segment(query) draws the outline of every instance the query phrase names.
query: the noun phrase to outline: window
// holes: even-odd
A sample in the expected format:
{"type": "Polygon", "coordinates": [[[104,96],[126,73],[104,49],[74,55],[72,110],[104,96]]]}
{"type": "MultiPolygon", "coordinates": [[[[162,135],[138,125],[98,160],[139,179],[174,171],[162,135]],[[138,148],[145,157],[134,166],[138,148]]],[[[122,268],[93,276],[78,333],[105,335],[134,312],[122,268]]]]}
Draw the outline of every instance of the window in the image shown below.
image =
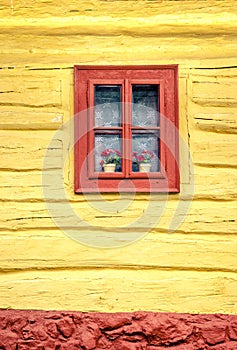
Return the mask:
{"type": "Polygon", "coordinates": [[[176,65],[165,66],[75,66],[75,147],[74,151],[75,167],[75,193],[90,192],[179,192],[178,141],[178,100],[177,91],[178,79],[178,70],[176,65]],[[111,161],[113,165],[107,166],[111,161]]]}

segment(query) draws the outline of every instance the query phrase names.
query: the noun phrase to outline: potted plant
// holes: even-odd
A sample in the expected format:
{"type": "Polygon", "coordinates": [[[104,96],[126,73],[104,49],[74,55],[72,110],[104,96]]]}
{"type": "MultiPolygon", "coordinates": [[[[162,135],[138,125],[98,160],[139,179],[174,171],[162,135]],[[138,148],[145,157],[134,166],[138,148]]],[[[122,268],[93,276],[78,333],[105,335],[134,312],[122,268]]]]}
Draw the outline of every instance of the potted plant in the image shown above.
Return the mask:
{"type": "Polygon", "coordinates": [[[151,167],[151,161],[154,157],[154,153],[152,151],[144,150],[140,153],[142,154],[138,154],[138,152],[134,152],[133,154],[139,166],[139,171],[142,172],[149,172],[151,167]]]}
{"type": "Polygon", "coordinates": [[[106,150],[102,151],[101,156],[103,158],[100,162],[101,167],[104,172],[114,172],[117,170],[118,172],[121,168],[121,154],[118,150],[110,149],[104,149],[106,150]]]}

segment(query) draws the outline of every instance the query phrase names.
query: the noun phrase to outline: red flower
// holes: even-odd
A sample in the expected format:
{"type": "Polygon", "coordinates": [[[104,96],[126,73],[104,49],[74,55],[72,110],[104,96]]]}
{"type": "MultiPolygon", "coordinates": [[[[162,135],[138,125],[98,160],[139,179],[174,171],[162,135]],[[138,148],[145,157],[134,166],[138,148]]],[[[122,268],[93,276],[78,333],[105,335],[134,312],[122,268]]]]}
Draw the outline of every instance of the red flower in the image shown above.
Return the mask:
{"type": "Polygon", "coordinates": [[[149,153],[151,159],[154,158],[154,154],[151,150],[149,153]]]}
{"type": "Polygon", "coordinates": [[[122,165],[121,164],[121,155],[120,151],[108,148],[108,149],[103,150],[101,153],[101,155],[104,159],[100,161],[101,168],[105,164],[110,164],[108,163],[116,164],[116,166],[122,165]]]}
{"type": "Polygon", "coordinates": [[[121,157],[121,153],[117,150],[109,149],[104,149],[106,150],[102,151],[101,156],[106,157],[111,155],[115,155],[113,154],[117,155],[121,157]]]}
{"type": "Polygon", "coordinates": [[[146,150],[145,148],[144,150],[142,150],[140,155],[138,155],[138,152],[133,152],[133,157],[135,157],[137,162],[140,163],[150,163],[152,158],[156,157],[155,156],[154,152],[146,150]]]}
{"type": "Polygon", "coordinates": [[[105,149],[106,150],[102,151],[101,156],[107,156],[108,155],[107,152],[109,150],[105,149]]]}
{"type": "Polygon", "coordinates": [[[144,161],[145,159],[143,155],[139,155],[137,158],[137,161],[140,163],[144,161]]]}
{"type": "Polygon", "coordinates": [[[114,153],[119,156],[121,157],[121,153],[117,150],[114,150],[114,153]]]}

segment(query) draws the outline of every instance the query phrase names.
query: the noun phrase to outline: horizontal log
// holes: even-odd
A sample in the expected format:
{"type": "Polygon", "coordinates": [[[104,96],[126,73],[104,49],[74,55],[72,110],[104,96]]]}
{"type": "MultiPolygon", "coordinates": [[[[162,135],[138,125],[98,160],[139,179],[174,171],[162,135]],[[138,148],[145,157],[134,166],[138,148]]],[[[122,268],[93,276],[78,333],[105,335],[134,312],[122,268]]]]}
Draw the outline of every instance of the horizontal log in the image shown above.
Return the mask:
{"type": "Polygon", "coordinates": [[[35,111],[31,111],[25,110],[19,111],[19,108],[12,110],[8,109],[4,111],[3,108],[0,114],[0,129],[5,130],[55,130],[59,128],[62,124],[63,120],[63,112],[57,112],[59,113],[53,112],[35,111]]]}
{"type": "MultiPolygon", "coordinates": [[[[46,15],[55,17],[56,16],[69,17],[83,15],[98,17],[102,14],[105,16],[110,16],[112,12],[117,17],[121,16],[130,17],[136,17],[142,14],[148,16],[153,15],[157,13],[161,15],[175,15],[174,8],[178,10],[177,14],[183,15],[192,14],[194,18],[199,15],[199,20],[201,20],[200,14],[206,14],[208,13],[212,15],[217,14],[221,16],[232,14],[233,16],[233,2],[227,2],[223,0],[200,0],[198,3],[194,0],[189,0],[188,5],[185,0],[179,0],[178,5],[171,0],[160,2],[145,0],[113,0],[109,1],[103,0],[93,0],[89,2],[85,0],[80,0],[80,7],[76,0],[71,0],[70,3],[63,1],[59,3],[55,0],[53,0],[49,3],[43,3],[40,1],[36,1],[33,14],[38,18],[45,18],[46,15]],[[134,11],[128,11],[132,7],[134,11]]],[[[7,17],[11,17],[12,13],[17,18],[24,18],[28,15],[32,15],[32,8],[27,6],[23,0],[18,0],[16,3],[10,4],[8,0],[2,0],[1,15],[3,14],[7,17]]]]}
{"type": "Polygon", "coordinates": [[[139,29],[143,28],[143,35],[149,34],[151,28],[157,33],[174,33],[178,32],[187,33],[221,33],[225,34],[235,32],[236,26],[236,16],[231,5],[227,4],[223,1],[203,1],[198,7],[195,1],[190,1],[188,7],[184,0],[177,4],[172,1],[167,1],[160,3],[142,0],[138,1],[97,1],[93,1],[88,4],[88,1],[80,1],[80,7],[75,0],[69,4],[64,1],[59,5],[55,0],[50,3],[43,3],[38,2],[34,9],[33,14],[22,0],[18,3],[6,4],[6,6],[1,8],[1,13],[3,32],[6,27],[17,27],[18,31],[24,31],[27,35],[26,28],[30,26],[32,33],[37,28],[39,33],[39,27],[43,33],[51,29],[60,29],[67,33],[75,34],[75,32],[79,34],[94,32],[96,27],[102,36],[109,33],[128,32],[129,34],[139,32],[139,29]],[[132,12],[129,10],[133,8],[132,12]]]}
{"type": "Polygon", "coordinates": [[[216,111],[216,113],[198,113],[194,115],[194,120],[195,124],[200,130],[216,132],[229,133],[237,133],[237,116],[234,112],[230,113],[226,113],[223,109],[222,111],[216,111]]]}
{"type": "Polygon", "coordinates": [[[109,16],[94,17],[88,16],[72,16],[64,19],[62,25],[62,18],[58,17],[43,19],[36,18],[20,19],[15,18],[14,20],[5,18],[4,20],[0,20],[1,30],[1,34],[9,34],[13,31],[24,36],[29,34],[40,35],[44,35],[57,36],[62,35],[69,36],[80,35],[78,36],[88,35],[100,37],[99,32],[103,36],[110,36],[125,35],[148,38],[158,36],[184,35],[191,38],[198,34],[202,34],[203,36],[216,37],[221,34],[233,36],[236,30],[236,14],[229,14],[230,21],[226,23],[226,16],[223,16],[216,20],[216,15],[209,15],[208,18],[198,16],[184,19],[179,15],[166,15],[162,16],[158,15],[155,16],[151,14],[145,22],[141,12],[139,17],[120,18],[116,18],[109,16]],[[209,21],[213,21],[212,25],[209,21]],[[95,30],[95,25],[98,30],[95,30]]]}
{"type": "Polygon", "coordinates": [[[4,171],[0,172],[0,197],[2,201],[27,202],[45,201],[44,192],[42,191],[47,190],[47,199],[54,201],[58,200],[57,197],[57,192],[59,188],[63,189],[63,175],[61,171],[50,170],[44,172],[44,180],[42,183],[42,172],[38,171],[14,171],[10,172],[8,171],[4,171]],[[55,188],[48,187],[47,184],[48,180],[51,184],[54,180],[55,184],[55,188]]]}
{"type": "Polygon", "coordinates": [[[61,106],[62,102],[61,95],[61,85],[60,80],[58,80],[43,76],[43,74],[38,78],[34,76],[30,77],[26,75],[22,74],[18,75],[6,77],[1,77],[0,101],[0,105],[11,106],[46,107],[50,107],[61,106]]]}
{"type": "Polygon", "coordinates": [[[74,204],[56,203],[50,205],[50,213],[46,208],[44,203],[24,203],[2,202],[1,206],[0,231],[12,230],[12,231],[32,229],[52,229],[56,228],[54,221],[63,229],[73,228],[76,235],[85,234],[88,238],[89,231],[96,240],[103,232],[106,244],[107,237],[113,243],[113,239],[115,243],[124,245],[130,238],[130,234],[140,232],[145,234],[150,231],[157,232],[167,232],[173,218],[177,223],[176,231],[184,233],[216,233],[237,234],[237,228],[236,222],[237,210],[236,202],[232,201],[231,202],[197,201],[189,202],[181,200],[178,207],[178,201],[165,202],[163,197],[160,199],[154,196],[153,201],[149,201],[149,195],[146,200],[140,201],[136,201],[131,197],[125,200],[109,201],[91,201],[89,196],[87,202],[73,203],[74,204]],[[112,232],[116,233],[115,237],[113,238],[112,232]],[[72,207],[75,213],[71,211],[72,207]]]}
{"type": "Polygon", "coordinates": [[[1,232],[0,263],[0,271],[33,270],[31,269],[43,270],[48,269],[55,270],[59,269],[92,268],[96,267],[117,268],[182,270],[205,271],[222,271],[237,272],[236,262],[237,254],[237,237],[228,235],[209,235],[205,236],[197,234],[166,234],[150,233],[137,241],[125,247],[118,247],[115,249],[106,249],[86,246],[74,241],[58,230],[44,231],[33,231],[31,230],[26,232],[8,233],[1,232]]]}
{"type": "MultiPolygon", "coordinates": [[[[43,190],[48,189],[47,194],[49,200],[50,197],[52,201],[60,200],[57,195],[58,190],[63,188],[62,186],[64,183],[66,196],[70,202],[85,202],[88,200],[82,196],[73,194],[73,177],[71,173],[66,172],[63,179],[63,172],[59,169],[57,170],[49,170],[44,173],[44,181],[42,182],[42,171],[4,171],[0,172],[0,197],[2,201],[26,202],[45,201],[43,190]],[[48,187],[48,181],[52,184],[52,178],[55,184],[54,188],[48,187]]],[[[193,195],[194,199],[230,200],[234,200],[237,195],[237,170],[234,168],[228,168],[202,167],[194,166],[194,180],[195,190],[193,195]]],[[[135,198],[141,201],[147,201],[148,197],[141,194],[135,198]]],[[[185,194],[181,178],[181,197],[185,194]]],[[[169,199],[177,201],[177,195],[171,195],[169,199]]],[[[106,199],[114,199],[114,195],[106,195],[106,199]]],[[[94,199],[97,202],[97,197],[95,194],[94,199]]],[[[93,196],[89,196],[90,200],[92,200],[93,196]]]]}
{"type": "Polygon", "coordinates": [[[192,82],[192,98],[193,102],[206,106],[221,106],[226,107],[230,106],[234,107],[237,106],[237,81],[236,77],[224,77],[226,78],[218,77],[212,77],[208,76],[205,80],[198,79],[192,82]]]}
{"type": "Polygon", "coordinates": [[[212,167],[194,166],[194,178],[195,190],[194,199],[206,199],[225,200],[229,200],[231,199],[236,200],[237,196],[237,169],[233,168],[220,168],[212,167]]]}
{"type": "MultiPolygon", "coordinates": [[[[190,55],[190,52],[185,52],[181,55],[174,56],[170,54],[168,55],[164,53],[160,55],[155,54],[155,58],[151,60],[151,52],[138,52],[135,62],[133,52],[128,50],[124,51],[123,54],[113,51],[107,52],[105,56],[102,52],[96,53],[89,53],[82,55],[77,54],[76,59],[74,52],[61,52],[60,55],[55,53],[50,54],[50,64],[48,57],[44,54],[35,52],[34,55],[28,55],[25,53],[20,52],[14,54],[14,57],[8,55],[10,53],[0,53],[0,67],[4,70],[9,70],[18,68],[22,69],[26,66],[32,70],[49,70],[47,69],[56,70],[69,70],[73,68],[75,63],[78,64],[85,64],[104,65],[109,63],[115,65],[134,65],[132,64],[141,65],[148,65],[152,63],[161,65],[174,64],[179,64],[179,69],[185,70],[184,69],[196,67],[201,68],[215,68],[219,69],[224,67],[228,67],[236,65],[236,59],[227,54],[224,59],[221,57],[212,57],[214,56],[201,57],[199,47],[199,54],[190,55]],[[189,57],[187,61],[187,56],[189,57]]],[[[152,56],[153,54],[153,48],[152,50],[152,56]]]]}
{"type": "Polygon", "coordinates": [[[38,170],[42,169],[44,157],[48,158],[47,166],[49,169],[60,168],[62,167],[62,146],[63,140],[55,139],[49,147],[50,142],[54,134],[52,131],[31,131],[30,133],[26,131],[13,131],[9,134],[9,130],[0,130],[0,155],[1,159],[0,168],[3,170],[38,170]]]}
{"type": "MultiPolygon", "coordinates": [[[[135,35],[130,36],[118,34],[112,37],[106,35],[102,36],[88,35],[80,35],[76,33],[73,35],[65,35],[63,28],[62,33],[54,36],[30,35],[15,35],[15,42],[14,49],[9,50],[7,45],[11,39],[11,35],[0,35],[0,50],[4,61],[4,54],[9,56],[12,52],[14,55],[24,55],[26,63],[38,58],[34,55],[63,55],[68,62],[67,55],[71,57],[70,65],[82,62],[89,62],[89,64],[98,64],[101,60],[104,64],[113,63],[109,60],[122,60],[122,64],[128,64],[127,60],[131,60],[133,65],[140,59],[142,65],[146,60],[148,64],[157,64],[159,60],[166,60],[165,64],[172,59],[174,63],[182,59],[184,63],[188,59],[203,59],[203,53],[205,50],[205,59],[216,58],[232,58],[237,49],[233,45],[234,37],[224,38],[221,36],[206,39],[200,36],[187,37],[183,35],[160,36],[156,34],[146,39],[142,34],[147,30],[142,29],[141,36],[135,35]],[[134,61],[134,52],[136,52],[136,61],[134,61]],[[91,42],[96,43],[91,46],[91,42]],[[27,56],[30,56],[28,61],[27,56]],[[31,48],[29,54],[29,47],[31,48]]],[[[49,59],[53,63],[50,66],[54,67],[55,59],[49,59]]],[[[60,57],[56,57],[56,62],[60,60],[62,61],[60,57]]],[[[11,63],[11,59],[7,63],[8,67],[11,63]]],[[[49,60],[43,61],[49,65],[49,60]]],[[[102,26],[106,27],[104,22],[102,26]]]]}
{"type": "Polygon", "coordinates": [[[206,166],[237,167],[237,155],[235,151],[234,151],[237,147],[237,134],[230,134],[226,135],[219,133],[211,132],[213,133],[208,133],[194,129],[190,129],[190,145],[192,157],[195,164],[206,166]]]}
{"type": "Polygon", "coordinates": [[[223,313],[236,314],[237,310],[236,295],[237,284],[236,273],[222,273],[175,271],[150,271],[110,269],[85,269],[87,270],[43,271],[19,272],[0,275],[1,308],[28,309],[42,309],[63,310],[71,310],[109,312],[145,310],[150,310],[159,312],[212,313],[223,313]]]}
{"type": "Polygon", "coordinates": [[[209,81],[210,77],[212,81],[217,81],[224,78],[224,79],[228,78],[229,79],[233,78],[235,79],[237,78],[237,74],[236,65],[232,64],[234,65],[227,66],[223,65],[219,67],[208,67],[204,68],[199,67],[195,67],[195,69],[192,69],[191,73],[189,77],[192,81],[198,82],[198,81],[202,82],[209,81]]]}

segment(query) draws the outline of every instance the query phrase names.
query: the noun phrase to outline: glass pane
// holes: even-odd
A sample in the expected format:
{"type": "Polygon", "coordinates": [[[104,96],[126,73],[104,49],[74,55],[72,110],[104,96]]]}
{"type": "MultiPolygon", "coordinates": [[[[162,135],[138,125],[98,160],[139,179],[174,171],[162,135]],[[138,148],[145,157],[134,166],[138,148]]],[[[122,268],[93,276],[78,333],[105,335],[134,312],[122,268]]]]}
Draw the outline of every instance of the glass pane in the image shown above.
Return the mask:
{"type": "Polygon", "coordinates": [[[159,98],[158,99],[159,89],[159,85],[132,85],[132,95],[133,107],[132,114],[133,126],[159,126],[159,108],[158,104],[159,98]]]}
{"type": "MultiPolygon", "coordinates": [[[[160,172],[159,151],[159,136],[158,132],[144,133],[134,132],[132,138],[133,163],[132,167],[133,167],[132,172],[138,172],[140,164],[150,164],[149,172],[160,172]]],[[[139,170],[142,171],[144,170],[139,170]]]]}
{"type": "Polygon", "coordinates": [[[105,171],[104,166],[106,164],[113,163],[111,164],[116,164],[115,170],[116,172],[120,172],[122,171],[121,164],[121,155],[122,151],[121,144],[122,144],[121,139],[121,133],[119,132],[120,133],[110,132],[112,133],[100,134],[96,134],[95,137],[95,170],[96,172],[105,171]]]}
{"type": "Polygon", "coordinates": [[[121,85],[114,86],[98,85],[94,87],[95,102],[94,100],[95,108],[95,126],[120,126],[121,122],[121,113],[120,109],[121,95],[121,85]]]}

